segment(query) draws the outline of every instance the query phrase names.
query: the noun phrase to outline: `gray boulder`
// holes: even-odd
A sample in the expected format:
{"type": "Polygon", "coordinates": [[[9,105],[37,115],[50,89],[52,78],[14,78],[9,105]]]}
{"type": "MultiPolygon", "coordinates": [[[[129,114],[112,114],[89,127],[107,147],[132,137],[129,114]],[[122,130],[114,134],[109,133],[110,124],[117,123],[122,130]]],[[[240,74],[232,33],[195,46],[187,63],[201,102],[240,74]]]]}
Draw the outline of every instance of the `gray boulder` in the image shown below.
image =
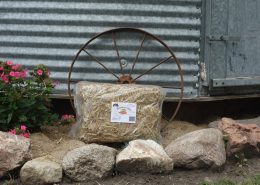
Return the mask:
{"type": "Polygon", "coordinates": [[[168,156],[161,145],[152,140],[136,140],[129,142],[129,145],[122,151],[117,155],[116,163],[116,167],[118,171],[127,172],[137,172],[152,173],[156,173],[169,172],[173,170],[173,163],[172,159],[168,156]]]}
{"type": "Polygon", "coordinates": [[[62,178],[62,169],[61,165],[46,158],[48,156],[44,157],[37,158],[27,162],[22,168],[20,172],[20,176],[21,180],[24,185],[37,185],[52,184],[61,182],[62,178]]]}
{"type": "Polygon", "coordinates": [[[219,129],[210,128],[208,129],[204,129],[191,132],[180,137],[170,143],[165,149],[166,153],[172,158],[174,163],[176,167],[182,167],[191,169],[198,168],[218,168],[224,165],[226,158],[225,147],[222,133],[219,129]]]}
{"type": "Polygon", "coordinates": [[[97,179],[101,179],[106,177],[112,174],[115,163],[115,159],[117,152],[115,149],[105,146],[94,144],[90,144],[70,151],[64,156],[62,164],[63,169],[66,175],[72,179],[73,180],[77,181],[81,181],[97,179]]]}
{"type": "Polygon", "coordinates": [[[24,137],[15,135],[0,131],[0,178],[6,174],[7,172],[22,166],[25,162],[31,159],[30,140],[24,137]]]}

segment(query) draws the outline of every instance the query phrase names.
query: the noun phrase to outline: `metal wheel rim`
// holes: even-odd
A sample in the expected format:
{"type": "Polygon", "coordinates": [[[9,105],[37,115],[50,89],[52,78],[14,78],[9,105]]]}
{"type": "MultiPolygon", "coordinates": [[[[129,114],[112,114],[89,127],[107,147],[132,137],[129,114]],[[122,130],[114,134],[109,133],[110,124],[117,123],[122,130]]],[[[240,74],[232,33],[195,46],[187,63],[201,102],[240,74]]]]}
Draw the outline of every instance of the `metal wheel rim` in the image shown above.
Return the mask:
{"type": "MultiPolygon", "coordinates": [[[[86,46],[87,46],[93,41],[97,38],[102,36],[106,34],[112,34],[119,32],[136,32],[141,33],[150,37],[157,41],[167,49],[171,56],[169,57],[172,58],[177,66],[179,75],[180,77],[180,87],[179,85],[180,93],[179,100],[177,104],[176,108],[171,117],[168,121],[172,121],[179,111],[183,96],[184,86],[183,73],[180,64],[179,60],[178,60],[173,52],[165,42],[164,42],[158,37],[148,32],[141,29],[135,28],[130,28],[124,27],[126,28],[117,28],[108,30],[98,34],[90,39],[89,41],[85,43],[77,53],[71,64],[69,71],[68,78],[68,93],[70,101],[71,104],[74,111],[76,112],[73,101],[73,98],[71,92],[71,76],[73,69],[73,67],[79,56],[82,51],[85,51],[86,46]]],[[[122,67],[120,62],[119,60],[121,70],[122,72],[122,67]]],[[[107,71],[110,72],[112,75],[111,71],[107,71]]],[[[132,65],[135,65],[136,61],[135,63],[132,65]]],[[[158,66],[161,65],[160,63],[158,66]]],[[[155,69],[157,67],[156,65],[155,69]]],[[[118,53],[118,48],[117,51],[118,53]]],[[[139,48],[139,50],[138,53],[140,50],[139,48]]]]}

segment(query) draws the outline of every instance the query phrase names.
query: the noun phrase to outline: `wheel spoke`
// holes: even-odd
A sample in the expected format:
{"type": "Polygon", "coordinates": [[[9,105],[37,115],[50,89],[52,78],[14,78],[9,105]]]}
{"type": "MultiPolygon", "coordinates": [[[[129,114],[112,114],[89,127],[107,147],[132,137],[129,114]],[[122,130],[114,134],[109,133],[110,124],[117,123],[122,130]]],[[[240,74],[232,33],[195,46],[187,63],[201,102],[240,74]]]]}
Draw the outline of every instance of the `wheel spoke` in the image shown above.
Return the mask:
{"type": "Polygon", "coordinates": [[[113,72],[109,69],[99,60],[94,56],[89,53],[86,49],[84,49],[82,50],[86,53],[94,60],[100,65],[108,72],[110,73],[119,80],[120,78],[113,72]]]}
{"type": "Polygon", "coordinates": [[[119,52],[116,41],[115,34],[116,33],[112,32],[113,37],[113,41],[115,49],[117,54],[118,60],[120,66],[121,74],[124,75],[123,70],[123,69],[120,57],[119,52]]]}
{"type": "Polygon", "coordinates": [[[157,64],[151,68],[140,75],[138,76],[134,79],[132,80],[135,81],[144,75],[148,73],[153,70],[153,69],[166,62],[171,58],[173,57],[172,56],[168,57],[168,58],[161,61],[157,64]]]}
{"type": "Polygon", "coordinates": [[[131,76],[134,69],[134,68],[139,56],[139,54],[143,46],[143,44],[145,40],[146,36],[146,33],[143,38],[140,46],[135,59],[133,63],[132,68],[129,75],[131,76]]]}

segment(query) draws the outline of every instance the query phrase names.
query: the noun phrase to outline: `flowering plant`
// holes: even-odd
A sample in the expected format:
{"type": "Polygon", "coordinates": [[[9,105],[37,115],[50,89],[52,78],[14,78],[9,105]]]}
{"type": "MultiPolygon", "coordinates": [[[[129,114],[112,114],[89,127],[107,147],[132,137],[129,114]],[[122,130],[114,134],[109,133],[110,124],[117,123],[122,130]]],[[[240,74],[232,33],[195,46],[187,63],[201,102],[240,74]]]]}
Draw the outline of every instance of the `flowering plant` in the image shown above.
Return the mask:
{"type": "Polygon", "coordinates": [[[8,61],[4,63],[0,61],[0,76],[2,81],[6,84],[14,82],[21,82],[23,78],[24,79],[26,75],[27,69],[23,69],[20,64],[13,65],[13,62],[9,61],[8,61]]]}
{"type": "Polygon", "coordinates": [[[25,138],[29,138],[30,136],[30,135],[29,131],[28,131],[26,126],[24,125],[19,126],[21,127],[17,127],[9,131],[8,133],[15,135],[19,135],[25,137],[25,138]]]}
{"type": "Polygon", "coordinates": [[[72,115],[64,114],[63,116],[62,114],[61,120],[61,124],[66,124],[75,123],[76,120],[75,119],[74,115],[72,115]]]}
{"type": "Polygon", "coordinates": [[[28,70],[19,64],[14,64],[10,61],[0,61],[0,130],[6,131],[10,129],[18,126],[27,121],[28,128],[33,129],[39,129],[42,124],[46,124],[51,123],[58,120],[58,116],[50,112],[50,101],[49,96],[52,91],[54,87],[51,80],[49,76],[49,72],[46,66],[40,64],[30,73],[31,79],[26,78],[27,76],[28,70]]]}

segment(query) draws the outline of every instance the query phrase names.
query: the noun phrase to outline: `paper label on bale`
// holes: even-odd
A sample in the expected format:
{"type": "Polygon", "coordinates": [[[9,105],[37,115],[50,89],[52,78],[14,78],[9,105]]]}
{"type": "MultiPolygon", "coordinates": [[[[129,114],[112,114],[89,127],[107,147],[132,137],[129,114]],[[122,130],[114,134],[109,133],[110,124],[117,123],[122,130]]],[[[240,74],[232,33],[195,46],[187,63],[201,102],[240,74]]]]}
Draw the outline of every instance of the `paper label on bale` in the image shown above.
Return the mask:
{"type": "Polygon", "coordinates": [[[112,102],[111,113],[111,122],[126,123],[136,123],[136,107],[137,107],[136,103],[130,103],[116,102],[112,102]]]}

